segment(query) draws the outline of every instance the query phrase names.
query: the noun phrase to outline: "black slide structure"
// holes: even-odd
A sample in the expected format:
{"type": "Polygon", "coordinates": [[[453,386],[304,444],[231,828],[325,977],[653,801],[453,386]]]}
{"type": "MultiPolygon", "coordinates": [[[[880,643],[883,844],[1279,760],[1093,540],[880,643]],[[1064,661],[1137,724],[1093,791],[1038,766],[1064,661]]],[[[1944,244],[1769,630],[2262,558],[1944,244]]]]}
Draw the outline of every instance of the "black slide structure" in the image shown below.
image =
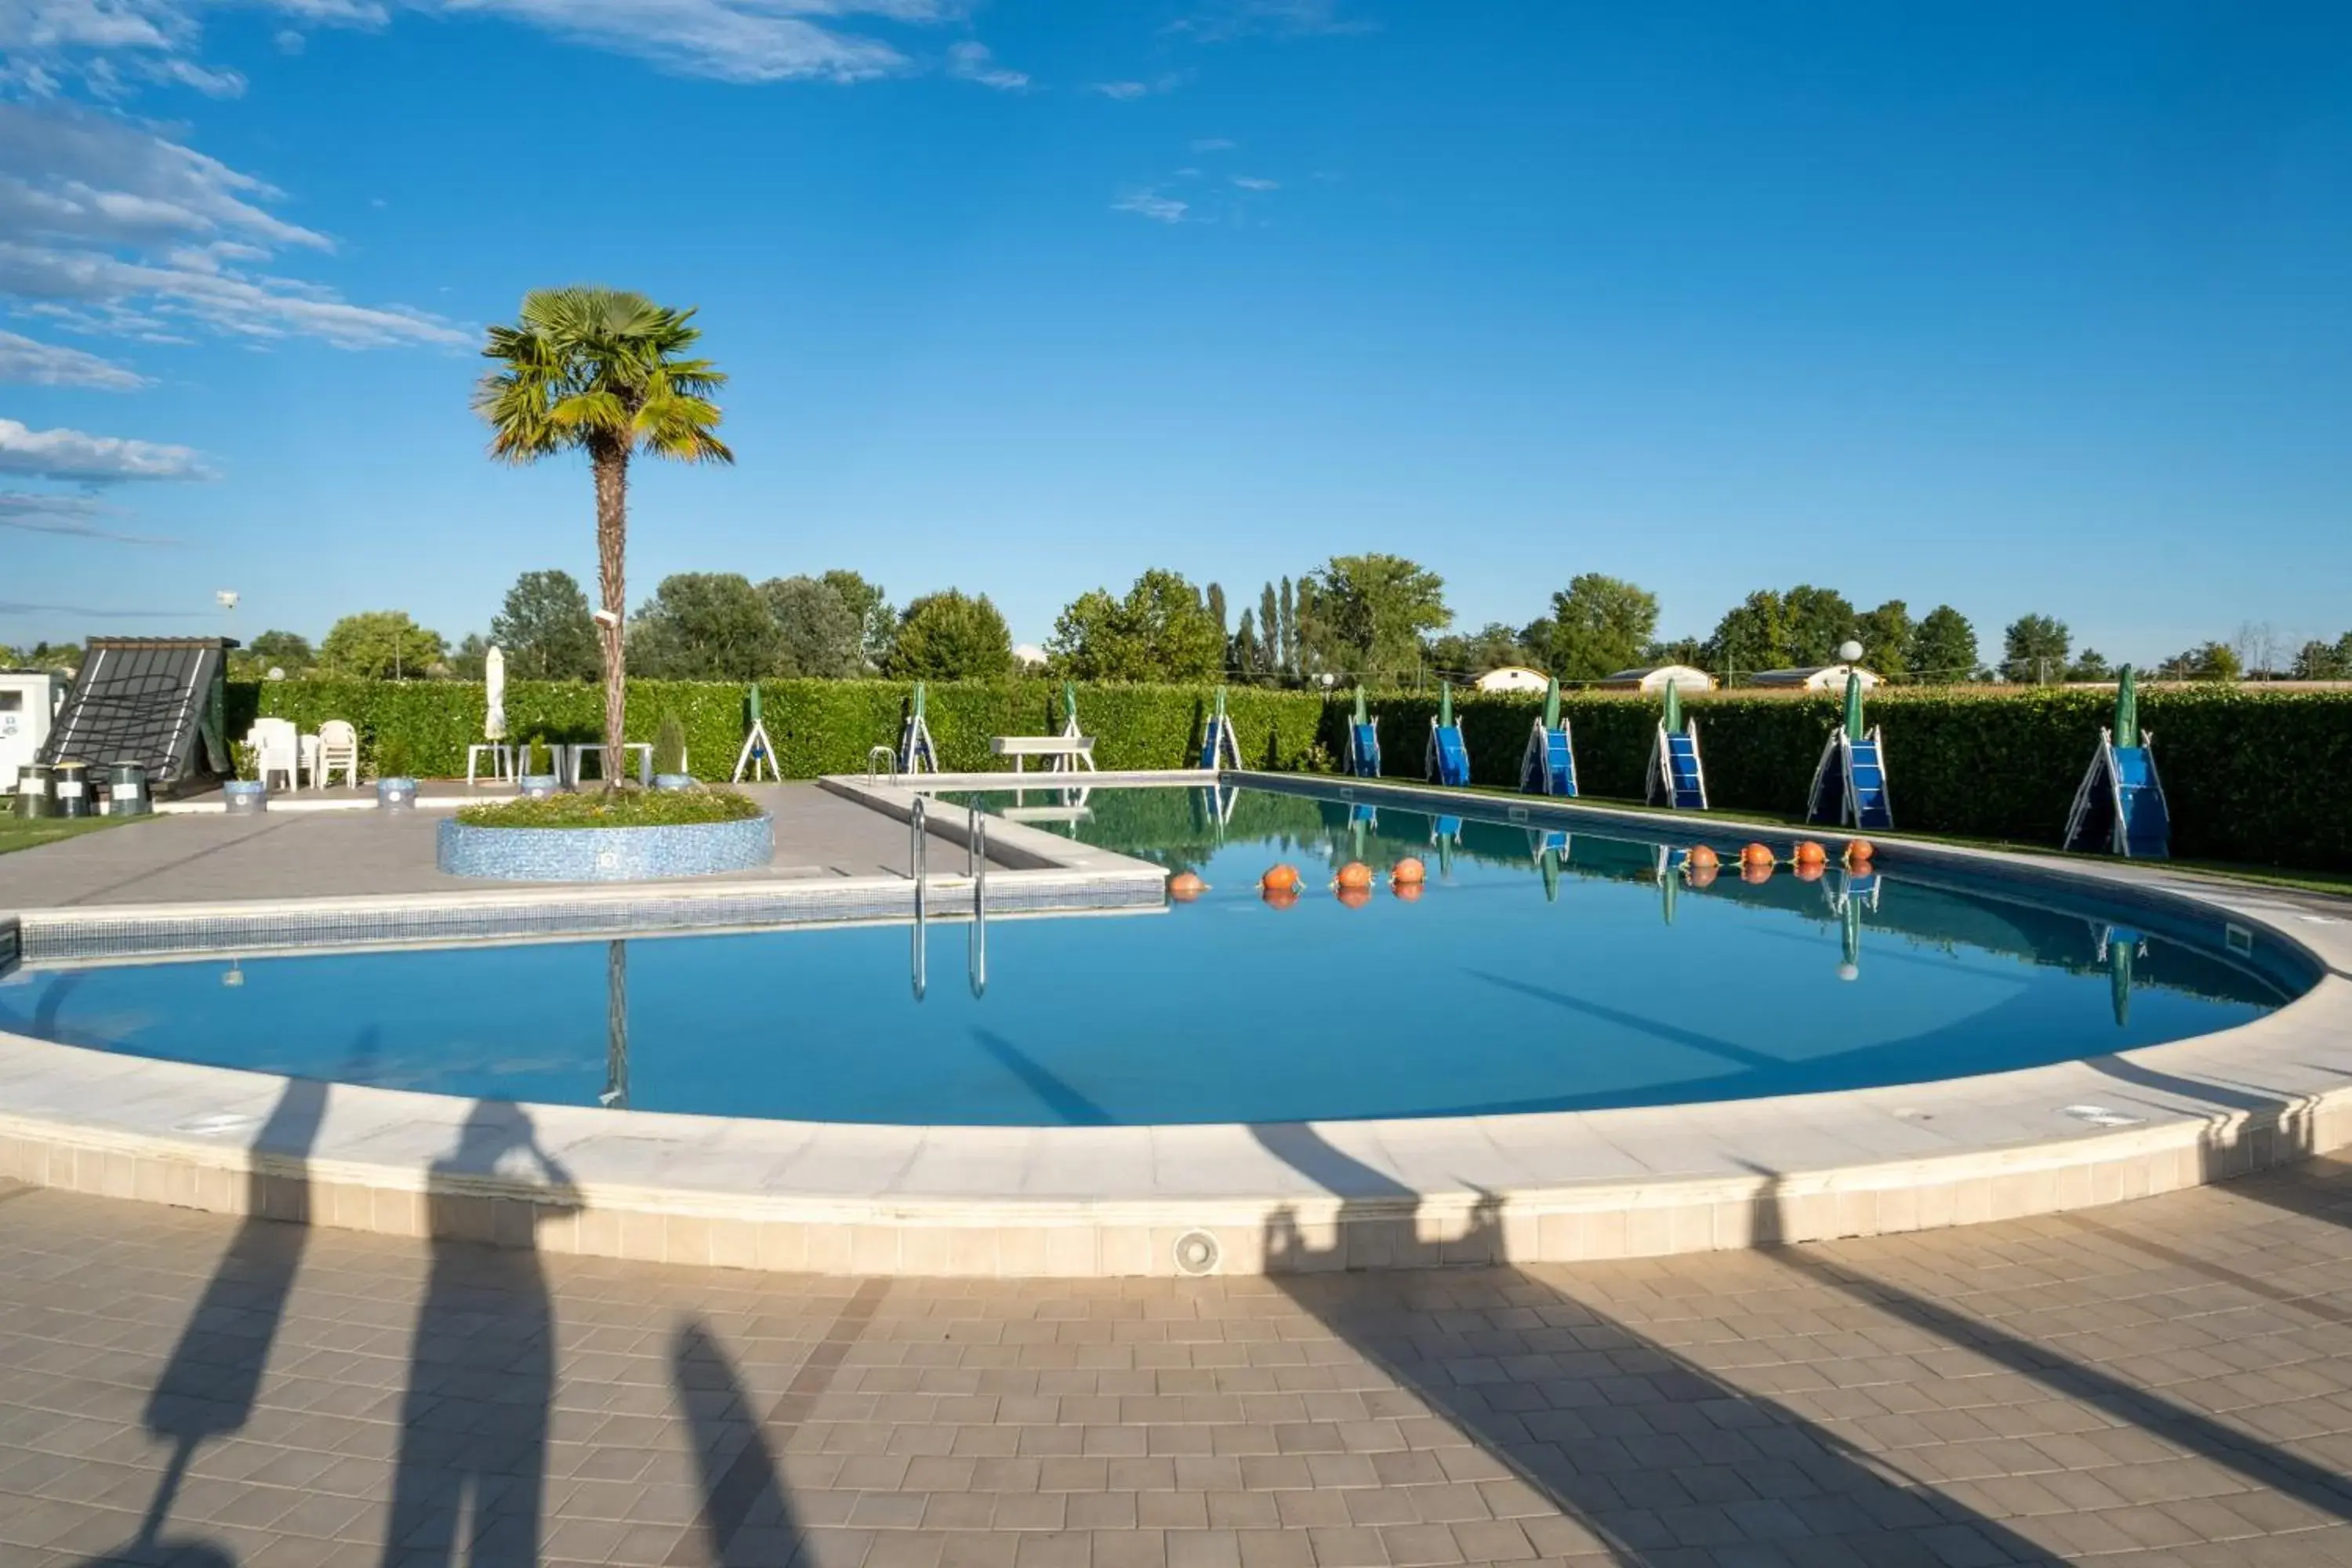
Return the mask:
{"type": "Polygon", "coordinates": [[[120,762],[143,764],[154,793],[183,792],[232,770],[226,733],[225,681],[226,651],[239,644],[225,637],[91,637],[78,675],[38,755],[43,763],[76,759],[90,764],[94,773],[120,762]]]}

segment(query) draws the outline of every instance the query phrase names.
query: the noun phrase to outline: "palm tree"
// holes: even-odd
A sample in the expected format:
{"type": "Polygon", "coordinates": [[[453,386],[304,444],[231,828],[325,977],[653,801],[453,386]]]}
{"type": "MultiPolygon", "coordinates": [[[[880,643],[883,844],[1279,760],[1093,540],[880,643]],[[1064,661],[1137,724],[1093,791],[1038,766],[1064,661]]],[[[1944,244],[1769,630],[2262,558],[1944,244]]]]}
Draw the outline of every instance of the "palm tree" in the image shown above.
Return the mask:
{"type": "Polygon", "coordinates": [[[534,290],[524,298],[517,325],[491,327],[483,354],[501,366],[482,378],[473,405],[492,428],[490,454],[499,460],[521,465],[561,451],[582,450],[593,470],[602,613],[597,617],[604,676],[604,734],[607,788],[622,770],[625,706],[624,638],[627,469],[636,451],[679,461],[732,463],[734,455],[712,432],[723,416],[711,396],[728,379],[707,360],[681,357],[701,336],[690,321],[696,312],[660,307],[638,293],[590,287],[534,290]]]}

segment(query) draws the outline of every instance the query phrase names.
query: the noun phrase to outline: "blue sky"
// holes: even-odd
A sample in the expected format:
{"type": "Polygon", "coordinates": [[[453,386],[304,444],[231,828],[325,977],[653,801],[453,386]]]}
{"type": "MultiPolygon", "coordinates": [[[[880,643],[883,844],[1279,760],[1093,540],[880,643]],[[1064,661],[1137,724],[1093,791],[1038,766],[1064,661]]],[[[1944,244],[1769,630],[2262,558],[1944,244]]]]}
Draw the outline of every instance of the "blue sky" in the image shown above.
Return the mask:
{"type": "Polygon", "coordinates": [[[1701,635],[1749,588],[1823,582],[1857,600],[1957,604],[1991,645],[2017,614],[2051,612],[2112,657],[2148,659],[2260,621],[2290,641],[2352,627],[2352,10],[2337,5],[1534,5],[1479,0],[1188,0],[1099,5],[1026,0],[0,0],[0,640],[220,627],[213,590],[241,591],[234,630],[320,633],[342,612],[404,607],[451,638],[485,627],[515,574],[546,565],[593,576],[588,479],[572,464],[494,468],[467,404],[480,332],[535,285],[598,280],[695,306],[722,366],[733,470],[638,468],[630,559],[633,603],[674,570],[863,571],[898,599],[948,584],[988,592],[1031,642],[1076,594],[1167,564],[1251,602],[1260,582],[1357,549],[1407,552],[1444,574],[1459,626],[1526,621],[1576,572],[1628,575],[1661,595],[1664,633],[1701,635]]]}

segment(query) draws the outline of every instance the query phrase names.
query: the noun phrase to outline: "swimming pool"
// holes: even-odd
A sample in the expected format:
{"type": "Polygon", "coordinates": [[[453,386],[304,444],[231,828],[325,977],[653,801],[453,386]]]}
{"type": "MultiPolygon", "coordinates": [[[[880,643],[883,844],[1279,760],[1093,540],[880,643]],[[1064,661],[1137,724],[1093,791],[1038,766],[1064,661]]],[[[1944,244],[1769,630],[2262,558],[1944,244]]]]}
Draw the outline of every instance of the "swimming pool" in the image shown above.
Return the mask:
{"type": "Polygon", "coordinates": [[[1552,833],[1510,822],[1505,799],[1468,805],[1492,820],[1453,818],[1269,790],[1159,787],[965,796],[1017,822],[1202,875],[1208,890],[1156,914],[991,920],[979,943],[967,921],[661,939],[217,960],[26,972],[0,990],[0,1029],[103,1049],[453,1095],[737,1116],[919,1125],[1060,1126],[1447,1116],[1695,1102],[1948,1079],[2123,1051],[2252,1021],[2309,984],[2284,956],[2231,952],[2221,922],[2187,923],[2100,898],[1941,872],[1693,879],[1673,866],[1668,846],[1622,824],[1552,833]],[[1407,855],[1425,859],[1431,874],[1416,898],[1388,885],[1343,900],[1322,885],[1349,858],[1384,869],[1407,855]],[[1310,889],[1288,908],[1259,898],[1257,874],[1281,858],[1307,871],[1310,889]]]}

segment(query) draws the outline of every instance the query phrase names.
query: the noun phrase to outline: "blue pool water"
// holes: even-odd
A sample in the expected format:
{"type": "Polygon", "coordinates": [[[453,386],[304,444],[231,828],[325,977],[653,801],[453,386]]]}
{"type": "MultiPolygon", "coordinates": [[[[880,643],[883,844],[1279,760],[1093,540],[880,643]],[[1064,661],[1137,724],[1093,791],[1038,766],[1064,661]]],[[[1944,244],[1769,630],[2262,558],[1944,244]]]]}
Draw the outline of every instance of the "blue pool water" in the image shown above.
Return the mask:
{"type": "Polygon", "coordinates": [[[1022,1125],[1330,1119],[1572,1109],[1717,1100],[1942,1079],[2100,1055],[2245,1023],[2306,984],[2284,956],[2232,954],[2219,926],[2151,930],[2147,915],[1897,873],[1865,881],[1780,874],[1752,887],[1728,870],[1703,888],[1659,868],[1663,850],[1618,826],[1549,838],[1504,820],[1462,824],[1285,794],[1183,789],[1096,790],[1080,811],[1034,790],[1011,813],[1039,827],[1201,873],[1211,890],[1164,912],[989,921],[984,994],[974,994],[966,924],[933,923],[925,944],[926,994],[915,996],[907,926],[24,972],[0,989],[0,1028],[126,1052],[468,1096],[825,1121],[1022,1125]],[[1405,855],[1425,857],[1431,877],[1416,900],[1379,887],[1354,908],[1327,888],[1334,867],[1355,858],[1383,868],[1405,855]],[[1301,866],[1310,888],[1291,908],[1270,907],[1255,890],[1259,872],[1278,859],[1301,866]]]}

